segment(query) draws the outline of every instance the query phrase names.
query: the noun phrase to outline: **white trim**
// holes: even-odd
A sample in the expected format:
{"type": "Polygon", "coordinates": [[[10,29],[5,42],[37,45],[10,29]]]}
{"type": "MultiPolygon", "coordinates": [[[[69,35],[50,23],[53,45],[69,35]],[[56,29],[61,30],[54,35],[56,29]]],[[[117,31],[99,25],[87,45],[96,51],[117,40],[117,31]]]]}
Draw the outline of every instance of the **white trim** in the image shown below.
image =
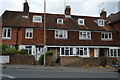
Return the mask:
{"type": "Polygon", "coordinates": [[[11,28],[3,28],[2,31],[2,39],[11,39],[12,31],[12,29],[11,28]],[[10,29],[10,37],[8,37],[8,29],[10,29]],[[4,38],[4,30],[6,29],[6,36],[4,38]]]}
{"type": "Polygon", "coordinates": [[[57,18],[57,24],[63,24],[63,18],[57,18]],[[58,21],[61,20],[61,22],[58,21]]]}
{"type": "Polygon", "coordinates": [[[33,37],[33,28],[26,28],[25,37],[27,39],[32,39],[33,37]],[[32,37],[31,37],[29,36],[31,35],[27,36],[27,33],[32,33],[32,37]]]}
{"type": "Polygon", "coordinates": [[[33,22],[42,22],[42,16],[33,15],[33,22]],[[37,21],[35,20],[35,18],[39,18],[41,20],[37,21]]]}
{"type": "Polygon", "coordinates": [[[97,20],[98,22],[98,26],[105,26],[105,20],[103,19],[99,19],[97,20]]]}
{"type": "Polygon", "coordinates": [[[79,31],[79,38],[80,40],[91,40],[91,32],[90,31],[79,31]],[[84,34],[86,34],[86,36],[84,37],[84,34]],[[82,32],[82,36],[80,34],[82,32]],[[90,34],[88,35],[88,33],[90,34]],[[89,36],[89,37],[88,37],[89,36]]]}
{"type": "Polygon", "coordinates": [[[55,39],[67,39],[68,37],[68,31],[66,30],[61,30],[58,29],[54,30],[55,35],[54,33],[55,36],[55,39]],[[62,37],[56,36],[58,30],[58,32],[61,31],[62,31],[63,34],[61,35],[66,35],[62,37]]]}
{"type": "Polygon", "coordinates": [[[80,18],[78,20],[78,25],[85,25],[85,20],[80,18]],[[80,23],[81,20],[83,23],[80,23]]]}
{"type": "Polygon", "coordinates": [[[112,32],[101,32],[101,40],[110,41],[112,41],[112,32]],[[108,38],[105,38],[105,37],[106,34],[108,38]],[[103,34],[104,36],[102,36],[103,34]],[[111,38],[109,37],[111,36],[111,38]],[[110,36],[109,35],[110,33],[110,36]]]}
{"type": "MultiPolygon", "coordinates": [[[[54,46],[54,45],[46,45],[46,47],[89,47],[89,48],[117,48],[117,47],[112,47],[112,46],[54,46]]],[[[120,48],[118,47],[118,48],[120,48]]]]}

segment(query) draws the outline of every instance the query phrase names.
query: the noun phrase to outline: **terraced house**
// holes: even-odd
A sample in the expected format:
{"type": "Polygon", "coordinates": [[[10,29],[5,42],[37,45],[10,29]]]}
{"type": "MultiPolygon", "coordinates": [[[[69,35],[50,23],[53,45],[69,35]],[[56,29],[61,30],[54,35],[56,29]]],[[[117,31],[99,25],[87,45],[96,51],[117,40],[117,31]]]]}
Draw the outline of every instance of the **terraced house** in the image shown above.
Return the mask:
{"type": "Polygon", "coordinates": [[[26,49],[29,53],[31,55],[36,55],[45,45],[47,49],[47,50],[55,52],[54,53],[54,61],[57,57],[57,53],[58,54],[62,57],[63,55],[64,57],[77,56],[86,58],[93,57],[98,57],[102,56],[111,57],[120,57],[120,16],[116,19],[115,16],[117,17],[120,12],[111,15],[107,18],[106,16],[107,12],[103,9],[100,14],[100,17],[83,16],[75,15],[71,15],[71,8],[70,6],[66,6],[64,13],[65,14],[61,14],[41,13],[37,13],[29,12],[29,6],[27,2],[25,2],[23,8],[23,12],[17,11],[10,11],[6,10],[1,17],[2,19],[2,42],[3,44],[7,44],[15,47],[20,50],[22,49],[26,49]]]}

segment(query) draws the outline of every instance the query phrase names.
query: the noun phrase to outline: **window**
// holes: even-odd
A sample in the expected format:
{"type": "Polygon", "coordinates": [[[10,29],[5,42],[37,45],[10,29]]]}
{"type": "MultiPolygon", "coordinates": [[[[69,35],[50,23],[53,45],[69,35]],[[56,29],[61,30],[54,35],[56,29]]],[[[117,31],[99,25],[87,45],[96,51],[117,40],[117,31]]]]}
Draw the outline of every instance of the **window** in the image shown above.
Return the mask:
{"type": "Polygon", "coordinates": [[[28,28],[27,30],[26,28],[26,33],[25,38],[29,38],[29,39],[33,38],[33,29],[28,28]]]}
{"type": "Polygon", "coordinates": [[[120,49],[110,49],[110,57],[120,57],[120,49]]]}
{"type": "Polygon", "coordinates": [[[57,24],[63,24],[63,19],[62,18],[58,18],[57,20],[57,24]]]}
{"type": "Polygon", "coordinates": [[[88,52],[88,48],[78,47],[77,48],[71,47],[61,47],[60,52],[61,50],[60,54],[61,52],[61,56],[76,56],[85,57],[89,57],[88,52]]]}
{"type": "Polygon", "coordinates": [[[61,38],[59,39],[66,38],[67,38],[67,31],[65,30],[55,30],[55,38],[61,38]]]}
{"type": "Polygon", "coordinates": [[[104,22],[106,21],[103,19],[98,19],[98,26],[104,26],[106,24],[104,22]]]}
{"type": "Polygon", "coordinates": [[[61,50],[61,55],[68,56],[74,55],[73,54],[73,48],[67,47],[62,47],[61,50]]]}
{"type": "Polygon", "coordinates": [[[30,54],[32,54],[32,46],[26,46],[26,51],[30,54]]]}
{"type": "Polygon", "coordinates": [[[78,19],[78,24],[80,25],[84,25],[84,19],[78,19]]]}
{"type": "Polygon", "coordinates": [[[102,35],[102,40],[112,40],[112,32],[102,32],[101,37],[102,35]]]}
{"type": "Polygon", "coordinates": [[[91,32],[89,31],[80,31],[79,34],[79,39],[91,39],[91,32]]]}
{"type": "Polygon", "coordinates": [[[11,28],[3,28],[2,38],[5,39],[11,39],[11,28]]]}
{"type": "Polygon", "coordinates": [[[33,22],[42,22],[42,16],[35,16],[34,14],[33,18],[33,22]]]}

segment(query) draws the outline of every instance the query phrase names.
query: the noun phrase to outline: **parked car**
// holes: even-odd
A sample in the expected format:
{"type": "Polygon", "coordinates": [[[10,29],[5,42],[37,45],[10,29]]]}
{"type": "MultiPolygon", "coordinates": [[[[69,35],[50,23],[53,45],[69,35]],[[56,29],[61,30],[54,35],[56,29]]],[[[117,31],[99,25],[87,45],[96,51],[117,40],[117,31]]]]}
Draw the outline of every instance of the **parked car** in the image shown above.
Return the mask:
{"type": "Polygon", "coordinates": [[[116,68],[120,73],[120,61],[117,61],[113,62],[113,63],[112,67],[116,68]]]}

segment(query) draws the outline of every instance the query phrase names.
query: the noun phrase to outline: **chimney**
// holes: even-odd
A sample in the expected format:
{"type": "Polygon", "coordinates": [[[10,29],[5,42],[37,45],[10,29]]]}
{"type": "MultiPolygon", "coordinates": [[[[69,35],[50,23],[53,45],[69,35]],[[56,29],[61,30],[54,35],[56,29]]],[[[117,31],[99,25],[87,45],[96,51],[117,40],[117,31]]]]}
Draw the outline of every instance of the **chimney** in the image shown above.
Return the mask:
{"type": "Polygon", "coordinates": [[[105,9],[104,8],[101,10],[100,17],[102,18],[106,18],[107,13],[105,9]]]}
{"type": "Polygon", "coordinates": [[[23,14],[26,16],[28,16],[29,10],[29,6],[27,0],[25,0],[25,2],[23,8],[23,14]]]}
{"type": "Polygon", "coordinates": [[[66,16],[70,16],[71,14],[71,8],[68,4],[68,6],[66,6],[65,13],[66,16]]]}

